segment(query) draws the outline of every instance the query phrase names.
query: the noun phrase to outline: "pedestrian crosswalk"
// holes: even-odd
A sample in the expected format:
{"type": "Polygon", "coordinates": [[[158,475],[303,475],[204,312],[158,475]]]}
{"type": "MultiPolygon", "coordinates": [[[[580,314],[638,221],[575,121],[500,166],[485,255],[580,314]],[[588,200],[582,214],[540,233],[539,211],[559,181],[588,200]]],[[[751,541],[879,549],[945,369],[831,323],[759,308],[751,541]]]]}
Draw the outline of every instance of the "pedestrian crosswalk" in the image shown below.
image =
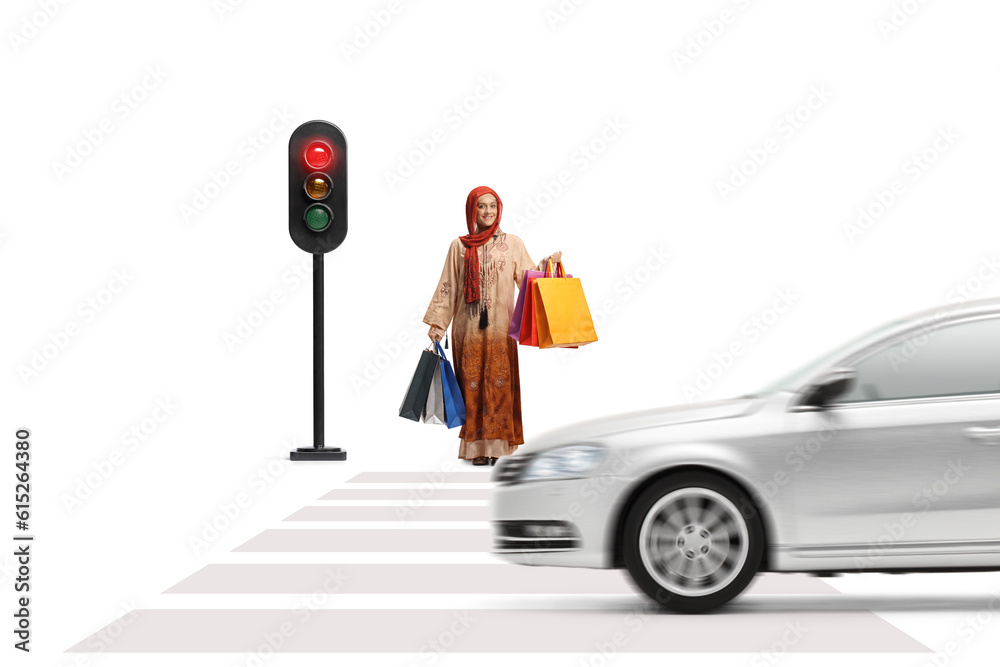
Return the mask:
{"type": "MultiPolygon", "coordinates": [[[[202,652],[255,653],[265,642],[273,652],[419,653],[435,642],[447,643],[449,653],[499,652],[592,653],[614,638],[614,652],[762,652],[798,625],[809,627],[787,650],[791,652],[899,652],[928,650],[922,644],[870,611],[826,604],[840,594],[823,580],[797,575],[762,575],[722,614],[690,616],[662,612],[637,591],[625,571],[515,566],[489,556],[489,471],[419,472],[362,472],[233,549],[227,562],[209,564],[164,591],[157,608],[140,609],[104,652],[202,652]]],[[[73,652],[91,652],[97,632],[69,649],[73,652]]]]}

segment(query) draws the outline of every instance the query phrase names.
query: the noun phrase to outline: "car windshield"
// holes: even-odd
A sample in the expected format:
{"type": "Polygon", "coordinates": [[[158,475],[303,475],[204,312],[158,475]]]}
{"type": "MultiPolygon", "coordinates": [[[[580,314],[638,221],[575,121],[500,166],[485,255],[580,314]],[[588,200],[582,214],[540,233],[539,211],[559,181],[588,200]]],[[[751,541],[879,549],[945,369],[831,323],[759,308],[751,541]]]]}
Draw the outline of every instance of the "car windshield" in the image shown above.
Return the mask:
{"type": "Polygon", "coordinates": [[[752,396],[758,396],[779,391],[795,391],[822,371],[840,359],[851,349],[863,340],[886,332],[900,325],[903,320],[895,320],[866,332],[800,368],[771,383],[752,396]]]}

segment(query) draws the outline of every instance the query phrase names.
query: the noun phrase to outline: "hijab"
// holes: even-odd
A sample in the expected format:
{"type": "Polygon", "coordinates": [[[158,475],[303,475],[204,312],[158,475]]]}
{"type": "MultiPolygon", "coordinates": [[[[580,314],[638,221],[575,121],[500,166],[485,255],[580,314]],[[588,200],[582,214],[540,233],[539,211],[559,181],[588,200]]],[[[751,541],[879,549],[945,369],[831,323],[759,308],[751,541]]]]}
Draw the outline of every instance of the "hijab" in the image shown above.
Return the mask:
{"type": "Polygon", "coordinates": [[[488,324],[488,316],[481,284],[480,267],[477,249],[491,239],[498,227],[502,213],[502,201],[494,190],[486,186],[479,186],[469,192],[466,202],[466,218],[469,234],[459,237],[465,247],[464,263],[464,280],[463,287],[466,303],[474,303],[478,301],[482,301],[480,328],[486,328],[488,324]],[[493,225],[476,234],[477,207],[479,197],[485,194],[491,194],[497,200],[497,215],[493,225]]]}

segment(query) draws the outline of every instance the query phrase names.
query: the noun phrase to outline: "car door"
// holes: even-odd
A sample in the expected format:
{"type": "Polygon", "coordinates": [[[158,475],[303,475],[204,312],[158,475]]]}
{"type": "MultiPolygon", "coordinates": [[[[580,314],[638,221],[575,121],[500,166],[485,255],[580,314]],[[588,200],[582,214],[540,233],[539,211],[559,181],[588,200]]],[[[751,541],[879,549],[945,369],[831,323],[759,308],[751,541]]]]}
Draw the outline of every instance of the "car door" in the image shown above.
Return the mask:
{"type": "Polygon", "coordinates": [[[791,474],[797,544],[830,554],[860,558],[874,569],[885,556],[1000,552],[1000,317],[981,317],[917,328],[838,364],[857,370],[856,384],[824,411],[789,412],[789,433],[814,444],[804,449],[797,469],[791,474]]]}

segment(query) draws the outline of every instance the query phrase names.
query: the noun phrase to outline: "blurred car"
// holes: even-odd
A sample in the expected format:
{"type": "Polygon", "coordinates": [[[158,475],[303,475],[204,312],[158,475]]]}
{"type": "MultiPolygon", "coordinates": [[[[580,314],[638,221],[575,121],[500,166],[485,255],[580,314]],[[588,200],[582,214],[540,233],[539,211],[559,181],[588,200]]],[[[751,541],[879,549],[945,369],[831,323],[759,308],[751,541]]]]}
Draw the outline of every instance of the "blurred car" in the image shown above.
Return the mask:
{"type": "Polygon", "coordinates": [[[920,572],[1000,569],[1000,299],[988,299],[924,311],[871,331],[753,395],[680,407],[658,408],[595,419],[549,432],[514,455],[500,459],[492,473],[491,519],[494,554],[507,561],[529,565],[626,568],[639,588],[667,609],[699,613],[726,603],[740,593],[758,572],[803,572],[824,575],[846,572],[920,572]]]}

